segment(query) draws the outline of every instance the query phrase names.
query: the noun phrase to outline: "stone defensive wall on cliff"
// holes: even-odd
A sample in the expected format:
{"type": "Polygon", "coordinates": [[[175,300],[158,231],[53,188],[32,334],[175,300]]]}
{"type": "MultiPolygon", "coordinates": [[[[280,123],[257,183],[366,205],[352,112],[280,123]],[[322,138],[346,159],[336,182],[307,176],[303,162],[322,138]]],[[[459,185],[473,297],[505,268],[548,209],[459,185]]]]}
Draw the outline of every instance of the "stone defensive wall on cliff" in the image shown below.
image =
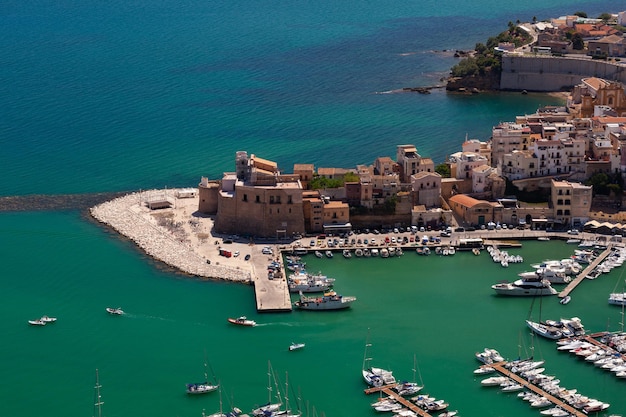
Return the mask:
{"type": "Polygon", "coordinates": [[[502,70],[500,84],[500,90],[555,91],[568,89],[580,83],[583,78],[590,77],[596,77],[626,83],[626,64],[615,63],[585,58],[541,56],[525,56],[509,54],[502,57],[502,70]]]}

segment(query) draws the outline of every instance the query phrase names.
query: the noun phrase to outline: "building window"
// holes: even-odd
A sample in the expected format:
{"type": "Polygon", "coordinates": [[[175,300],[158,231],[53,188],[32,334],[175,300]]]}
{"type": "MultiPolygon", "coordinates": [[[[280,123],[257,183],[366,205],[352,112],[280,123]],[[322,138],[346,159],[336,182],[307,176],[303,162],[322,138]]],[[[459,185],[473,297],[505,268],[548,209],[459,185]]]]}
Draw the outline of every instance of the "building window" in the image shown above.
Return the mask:
{"type": "Polygon", "coordinates": [[[565,210],[564,214],[566,215],[570,215],[570,210],[565,210]]]}
{"type": "Polygon", "coordinates": [[[269,204],[270,202],[270,204],[274,204],[275,201],[274,196],[270,196],[269,204]]]}
{"type": "Polygon", "coordinates": [[[566,199],[565,201],[565,205],[571,205],[571,201],[570,199],[566,199]]]}
{"type": "Polygon", "coordinates": [[[292,204],[294,202],[292,201],[292,197],[290,194],[288,197],[288,204],[292,204]]]}
{"type": "Polygon", "coordinates": [[[558,199],[557,201],[557,205],[561,205],[563,204],[563,200],[562,199],[558,199]]]}
{"type": "Polygon", "coordinates": [[[249,201],[248,200],[247,194],[243,194],[243,201],[245,202],[249,201]]]}
{"type": "Polygon", "coordinates": [[[558,211],[557,209],[557,216],[559,216],[563,215],[563,210],[559,209],[558,211]]]}

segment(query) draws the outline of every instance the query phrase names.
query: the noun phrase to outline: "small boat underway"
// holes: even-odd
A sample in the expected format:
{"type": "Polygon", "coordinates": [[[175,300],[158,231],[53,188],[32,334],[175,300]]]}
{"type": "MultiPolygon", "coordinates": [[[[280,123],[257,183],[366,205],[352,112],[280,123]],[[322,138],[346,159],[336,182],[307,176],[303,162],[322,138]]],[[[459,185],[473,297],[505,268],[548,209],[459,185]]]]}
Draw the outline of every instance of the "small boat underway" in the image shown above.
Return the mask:
{"type": "Polygon", "coordinates": [[[289,345],[289,350],[292,351],[300,349],[305,347],[305,344],[303,343],[298,343],[292,342],[290,346],[289,345]]]}
{"type": "Polygon", "coordinates": [[[253,320],[249,320],[246,316],[241,316],[237,318],[229,318],[227,319],[230,323],[243,326],[256,326],[257,323],[253,320]]]}
{"type": "Polygon", "coordinates": [[[300,299],[295,302],[295,306],[304,310],[335,310],[348,308],[356,299],[356,297],[339,295],[334,291],[329,291],[320,297],[307,297],[300,293],[300,299]]]}
{"type": "Polygon", "coordinates": [[[46,323],[53,323],[57,321],[57,318],[55,317],[50,317],[46,315],[45,315],[41,317],[40,320],[46,323]]]}
{"type": "Polygon", "coordinates": [[[41,320],[42,319],[38,319],[34,320],[30,320],[27,322],[31,325],[38,326],[45,326],[46,324],[46,322],[41,320]]]}
{"type": "Polygon", "coordinates": [[[115,308],[107,307],[106,310],[109,313],[113,315],[123,315],[124,313],[124,311],[120,308],[115,308]]]}

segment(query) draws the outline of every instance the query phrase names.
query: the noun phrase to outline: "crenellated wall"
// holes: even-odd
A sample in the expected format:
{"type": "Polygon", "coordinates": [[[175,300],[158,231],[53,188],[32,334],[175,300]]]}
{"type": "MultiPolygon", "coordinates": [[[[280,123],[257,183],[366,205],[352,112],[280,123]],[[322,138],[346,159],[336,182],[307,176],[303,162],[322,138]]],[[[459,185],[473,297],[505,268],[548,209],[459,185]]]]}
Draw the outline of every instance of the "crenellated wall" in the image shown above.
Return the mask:
{"type": "Polygon", "coordinates": [[[597,77],[609,80],[616,80],[626,84],[626,63],[619,63],[579,58],[543,56],[528,56],[506,55],[502,57],[502,70],[500,84],[500,90],[554,91],[569,89],[580,82],[584,77],[597,77]]]}

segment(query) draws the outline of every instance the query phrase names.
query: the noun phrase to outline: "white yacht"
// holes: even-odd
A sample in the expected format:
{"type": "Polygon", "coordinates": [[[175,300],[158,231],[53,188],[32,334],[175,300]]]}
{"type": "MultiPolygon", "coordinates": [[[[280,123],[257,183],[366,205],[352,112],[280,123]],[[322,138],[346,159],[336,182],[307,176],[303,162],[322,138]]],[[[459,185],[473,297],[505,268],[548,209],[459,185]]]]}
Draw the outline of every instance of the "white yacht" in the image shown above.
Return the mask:
{"type": "Polygon", "coordinates": [[[523,272],[518,274],[521,278],[526,279],[543,279],[548,280],[552,284],[565,284],[571,282],[571,278],[565,272],[565,268],[547,267],[540,267],[533,271],[523,272]]]}
{"type": "Polygon", "coordinates": [[[541,296],[556,295],[557,291],[551,287],[550,282],[546,280],[534,278],[532,279],[522,278],[511,283],[499,283],[491,286],[499,295],[514,296],[541,296]]]}
{"type": "Polygon", "coordinates": [[[608,300],[608,303],[614,305],[626,305],[626,293],[611,293],[608,300]]]}

